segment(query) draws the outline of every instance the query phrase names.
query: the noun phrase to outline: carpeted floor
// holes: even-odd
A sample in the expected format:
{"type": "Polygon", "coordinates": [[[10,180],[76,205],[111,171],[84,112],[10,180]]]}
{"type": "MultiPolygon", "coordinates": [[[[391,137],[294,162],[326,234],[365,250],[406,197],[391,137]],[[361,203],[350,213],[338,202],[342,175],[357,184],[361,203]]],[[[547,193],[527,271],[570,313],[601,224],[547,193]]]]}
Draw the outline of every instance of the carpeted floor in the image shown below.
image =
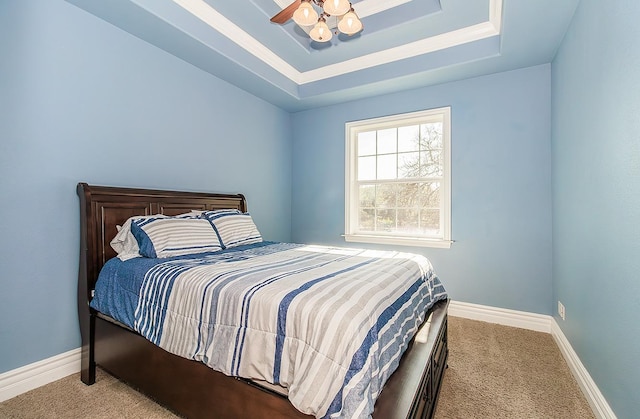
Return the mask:
{"type": "MultiPolygon", "coordinates": [[[[588,405],[551,336],[547,334],[464,319],[449,317],[449,340],[450,346],[449,367],[446,372],[436,414],[436,419],[465,418],[565,418],[594,418],[588,405]]],[[[0,403],[0,418],[90,418],[99,419],[122,418],[176,418],[176,416],[99,369],[96,384],[86,387],[76,374],[0,403]]]]}
{"type": "Polygon", "coordinates": [[[435,418],[440,419],[467,418],[546,418],[583,419],[594,418],[593,413],[553,339],[549,334],[453,317],[449,317],[449,340],[450,344],[449,367],[445,373],[435,418]]]}

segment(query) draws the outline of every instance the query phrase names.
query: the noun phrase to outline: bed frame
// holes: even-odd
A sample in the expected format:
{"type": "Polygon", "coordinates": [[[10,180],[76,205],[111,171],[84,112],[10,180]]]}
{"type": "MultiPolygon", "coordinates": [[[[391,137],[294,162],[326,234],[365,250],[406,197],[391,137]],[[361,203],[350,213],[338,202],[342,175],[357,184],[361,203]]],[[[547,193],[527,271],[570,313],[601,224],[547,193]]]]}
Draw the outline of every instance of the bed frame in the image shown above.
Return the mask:
{"type": "MultiPolygon", "coordinates": [[[[247,211],[246,198],[240,194],[216,194],[95,186],[80,182],[76,187],[80,200],[81,245],[78,287],[78,310],[82,341],[81,364],[81,380],[88,385],[95,383],[97,365],[177,414],[190,418],[210,417],[230,418],[310,418],[294,408],[283,394],[276,389],[249,380],[226,376],[201,363],[176,356],[165,351],[123,325],[89,307],[98,274],[105,262],[116,255],[109,245],[117,231],[116,226],[132,216],[155,214],[177,215],[192,210],[207,210],[231,208],[247,211]]],[[[376,403],[373,417],[388,419],[429,418],[433,416],[448,356],[447,337],[447,301],[441,301],[434,306],[404,355],[398,368],[387,382],[376,403]]]]}

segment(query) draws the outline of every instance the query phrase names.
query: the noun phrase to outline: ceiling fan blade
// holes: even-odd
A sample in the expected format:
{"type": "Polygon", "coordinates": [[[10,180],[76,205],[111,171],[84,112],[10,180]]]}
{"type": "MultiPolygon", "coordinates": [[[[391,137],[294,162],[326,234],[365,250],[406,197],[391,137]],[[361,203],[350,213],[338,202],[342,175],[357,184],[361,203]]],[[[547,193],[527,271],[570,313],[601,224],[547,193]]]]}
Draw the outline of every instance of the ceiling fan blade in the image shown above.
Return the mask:
{"type": "Polygon", "coordinates": [[[293,15],[299,6],[302,0],[294,0],[291,4],[270,19],[270,21],[279,24],[283,24],[289,20],[293,15]]]}

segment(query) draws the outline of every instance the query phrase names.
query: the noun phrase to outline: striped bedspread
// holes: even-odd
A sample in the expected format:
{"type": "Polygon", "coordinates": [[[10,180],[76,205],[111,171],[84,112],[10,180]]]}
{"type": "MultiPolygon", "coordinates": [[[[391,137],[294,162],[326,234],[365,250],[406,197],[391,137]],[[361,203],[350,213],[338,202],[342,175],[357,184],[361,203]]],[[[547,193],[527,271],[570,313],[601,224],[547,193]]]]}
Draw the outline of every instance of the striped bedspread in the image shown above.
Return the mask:
{"type": "Polygon", "coordinates": [[[427,258],[412,254],[279,243],[265,243],[239,248],[235,251],[159,260],[139,258],[124,262],[115,260],[116,266],[105,266],[98,282],[92,306],[126,324],[162,348],[180,356],[200,361],[228,375],[263,380],[286,387],[292,404],[300,411],[320,417],[366,418],[371,416],[376,399],[386,381],[398,365],[401,356],[425,316],[425,312],[437,301],[446,298],[446,293],[427,258]],[[129,277],[121,270],[137,272],[137,278],[129,277]],[[130,297],[120,297],[115,294],[122,291],[130,297]]]}

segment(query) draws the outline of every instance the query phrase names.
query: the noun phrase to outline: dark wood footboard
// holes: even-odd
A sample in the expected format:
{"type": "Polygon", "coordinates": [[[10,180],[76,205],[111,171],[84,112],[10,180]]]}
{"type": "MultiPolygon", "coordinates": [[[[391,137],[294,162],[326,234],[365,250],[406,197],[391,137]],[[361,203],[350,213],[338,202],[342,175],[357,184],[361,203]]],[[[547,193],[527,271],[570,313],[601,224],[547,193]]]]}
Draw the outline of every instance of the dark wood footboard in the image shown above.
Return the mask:
{"type": "Polygon", "coordinates": [[[432,309],[429,316],[416,335],[402,358],[401,364],[387,382],[377,401],[373,417],[380,419],[431,418],[434,413],[448,357],[447,312],[449,300],[437,303],[432,309]]]}
{"type": "MultiPolygon", "coordinates": [[[[227,376],[211,369],[204,364],[174,355],[153,344],[138,334],[122,327],[98,315],[95,319],[95,363],[107,371],[174,412],[189,418],[311,418],[295,409],[285,397],[259,384],[227,376]]],[[[373,417],[377,419],[431,418],[434,412],[447,359],[447,300],[436,304],[403,356],[400,366],[389,379],[377,401],[373,417]]]]}
{"type": "Polygon", "coordinates": [[[243,380],[233,378],[213,370],[202,363],[174,355],[149,342],[143,337],[99,317],[96,320],[96,363],[107,371],[164,406],[182,416],[189,418],[253,418],[257,419],[282,418],[311,418],[297,410],[283,397],[249,384],[243,380]]]}

